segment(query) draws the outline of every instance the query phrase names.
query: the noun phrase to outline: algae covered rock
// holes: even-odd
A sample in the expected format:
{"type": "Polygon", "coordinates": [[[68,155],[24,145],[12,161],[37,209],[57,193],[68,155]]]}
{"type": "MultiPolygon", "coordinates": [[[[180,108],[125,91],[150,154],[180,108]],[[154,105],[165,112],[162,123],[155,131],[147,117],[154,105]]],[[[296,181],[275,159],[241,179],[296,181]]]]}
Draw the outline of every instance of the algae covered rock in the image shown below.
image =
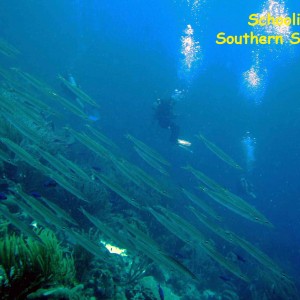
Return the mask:
{"type": "MultiPolygon", "coordinates": [[[[147,276],[140,280],[141,291],[144,293],[148,292],[150,294],[154,296],[155,297],[151,299],[161,299],[159,293],[159,284],[155,279],[155,278],[151,276],[147,276]]],[[[174,294],[171,290],[171,289],[166,286],[162,284],[160,284],[164,294],[164,300],[180,300],[180,297],[174,294]]]]}

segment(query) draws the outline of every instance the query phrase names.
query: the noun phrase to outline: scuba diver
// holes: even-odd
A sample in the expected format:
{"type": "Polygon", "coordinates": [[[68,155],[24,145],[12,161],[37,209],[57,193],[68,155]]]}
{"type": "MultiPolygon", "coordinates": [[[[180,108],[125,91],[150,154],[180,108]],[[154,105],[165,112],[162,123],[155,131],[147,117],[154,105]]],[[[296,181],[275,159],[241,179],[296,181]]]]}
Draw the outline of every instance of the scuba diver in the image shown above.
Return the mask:
{"type": "Polygon", "coordinates": [[[254,192],[254,188],[253,184],[249,182],[245,176],[242,176],[239,180],[238,185],[237,183],[238,192],[242,195],[250,196],[255,199],[256,197],[255,193],[254,192]]]}
{"type": "Polygon", "coordinates": [[[174,106],[175,102],[172,98],[167,98],[169,99],[157,99],[154,103],[154,119],[156,119],[161,128],[164,128],[170,130],[171,134],[170,135],[170,141],[177,144],[178,142],[179,133],[180,129],[178,125],[176,124],[174,120],[176,116],[175,115],[173,111],[174,106]]]}

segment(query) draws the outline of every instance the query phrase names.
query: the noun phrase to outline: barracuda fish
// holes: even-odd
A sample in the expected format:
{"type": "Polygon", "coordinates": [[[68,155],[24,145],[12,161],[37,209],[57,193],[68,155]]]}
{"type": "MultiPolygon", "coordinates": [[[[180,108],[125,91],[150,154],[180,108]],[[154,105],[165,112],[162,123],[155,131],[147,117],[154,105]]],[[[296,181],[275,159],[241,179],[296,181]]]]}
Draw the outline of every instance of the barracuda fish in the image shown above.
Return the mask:
{"type": "Polygon", "coordinates": [[[26,204],[23,200],[9,198],[8,201],[9,199],[8,203],[11,203],[17,206],[22,210],[35,221],[45,227],[45,228],[51,226],[52,224],[46,221],[42,215],[40,214],[30,206],[26,204]]]}
{"type": "MultiPolygon", "coordinates": [[[[117,164],[119,163],[119,160],[115,158],[113,154],[107,149],[98,143],[97,143],[91,138],[85,134],[75,132],[75,131],[69,128],[68,129],[75,138],[85,146],[91,150],[91,151],[105,159],[113,162],[117,164]]],[[[132,164],[127,176],[131,176],[133,180],[137,178],[162,195],[171,198],[173,197],[167,192],[167,190],[160,186],[158,182],[149,175],[139,168],[133,165],[132,164]]],[[[120,169],[124,166],[119,165],[120,169]]]]}
{"type": "Polygon", "coordinates": [[[9,70],[5,69],[1,67],[0,68],[0,76],[1,76],[10,83],[14,81],[12,74],[13,73],[9,70]]]}
{"type": "Polygon", "coordinates": [[[33,125],[28,123],[31,121],[24,122],[20,117],[18,118],[7,114],[2,116],[18,131],[25,137],[27,138],[37,145],[41,146],[48,142],[43,137],[31,126],[33,125]]]}
{"type": "Polygon", "coordinates": [[[154,159],[150,156],[148,155],[144,152],[139,149],[140,148],[134,147],[135,150],[142,159],[149,165],[161,173],[165,175],[169,175],[167,171],[154,159]]]}
{"type": "Polygon", "coordinates": [[[251,215],[251,214],[246,208],[242,208],[233,201],[230,200],[230,199],[226,194],[211,190],[205,187],[199,187],[199,189],[203,191],[206,194],[212,199],[216,201],[218,203],[232,211],[241,216],[249,220],[253,221],[251,215]]]}
{"type": "Polygon", "coordinates": [[[186,238],[182,239],[182,235],[183,236],[189,235],[189,244],[193,245],[195,246],[194,242],[196,242],[199,247],[214,260],[230,272],[239,278],[247,282],[250,282],[246,275],[241,272],[237,265],[234,264],[229,261],[213,247],[211,242],[209,240],[204,234],[200,232],[192,225],[185,220],[174,213],[167,210],[162,207],[155,207],[159,209],[173,224],[170,225],[170,222],[166,222],[162,223],[165,227],[181,239],[186,243],[186,238]]]}
{"type": "MultiPolygon", "coordinates": [[[[23,160],[30,165],[40,171],[45,175],[48,176],[56,181],[59,185],[79,199],[89,203],[85,198],[81,193],[81,192],[74,187],[73,187],[71,183],[67,181],[64,177],[55,172],[51,169],[43,165],[22,148],[20,147],[16,144],[8,139],[4,138],[0,138],[0,142],[4,144],[12,151],[16,154],[23,160]]],[[[45,154],[46,152],[42,153],[45,154]]]]}
{"type": "Polygon", "coordinates": [[[110,147],[110,149],[117,151],[119,150],[117,145],[103,134],[102,133],[91,126],[89,125],[85,125],[85,126],[98,140],[110,147]]]}
{"type": "MultiPolygon", "coordinates": [[[[184,240],[184,241],[189,243],[193,246],[195,246],[195,241],[200,242],[198,246],[202,247],[206,242],[208,239],[199,231],[192,225],[188,222],[174,213],[160,206],[156,206],[156,215],[158,212],[161,216],[165,216],[167,219],[163,219],[167,223],[165,224],[171,225],[171,228],[168,227],[169,231],[171,229],[174,231],[172,231],[176,236],[176,231],[178,234],[181,232],[180,231],[185,233],[186,234],[184,235],[189,237],[188,241],[184,240]],[[166,221],[168,219],[169,221],[166,221]]],[[[178,235],[179,239],[181,237],[178,235]]],[[[182,236],[182,232],[180,235],[182,236]]],[[[163,222],[162,225],[164,225],[163,222]]]]}
{"type": "Polygon", "coordinates": [[[1,53],[9,57],[14,57],[20,54],[20,51],[6,41],[2,39],[0,39],[0,53],[1,53]]]}
{"type": "Polygon", "coordinates": [[[88,212],[81,207],[80,210],[86,217],[86,218],[90,220],[91,223],[103,233],[106,237],[110,239],[117,244],[123,248],[128,249],[132,249],[132,247],[131,243],[128,243],[127,239],[126,239],[121,235],[112,230],[111,229],[110,227],[102,222],[97,218],[88,213],[88,212]]]}
{"type": "Polygon", "coordinates": [[[267,226],[273,228],[273,226],[270,221],[252,206],[245,201],[245,200],[229,191],[207,176],[203,173],[198,170],[193,169],[191,166],[184,167],[184,169],[189,171],[198,179],[209,188],[204,187],[200,187],[200,189],[214,200],[220,204],[226,207],[236,213],[250,220],[267,226]]]}
{"type": "Polygon", "coordinates": [[[217,262],[226,269],[237,277],[244,281],[248,283],[250,282],[250,278],[241,272],[241,271],[238,266],[234,264],[218,252],[216,250],[210,243],[206,243],[206,253],[217,262]]]}
{"type": "Polygon", "coordinates": [[[79,167],[78,165],[71,161],[66,158],[60,154],[57,155],[63,164],[72,171],[79,177],[83,180],[89,182],[93,182],[90,176],[79,167]]]}
{"type": "Polygon", "coordinates": [[[199,187],[200,191],[201,190],[210,197],[217,202],[230,210],[243,217],[251,221],[267,226],[272,228],[273,226],[265,217],[252,206],[250,205],[245,201],[237,196],[233,197],[231,197],[228,191],[214,191],[204,187],[199,187]]]}
{"type": "Polygon", "coordinates": [[[204,184],[210,188],[210,189],[215,190],[224,190],[226,189],[213,180],[200,171],[193,168],[189,165],[185,167],[181,167],[185,170],[189,171],[199,180],[204,184]]]}
{"type": "Polygon", "coordinates": [[[197,135],[197,137],[204,143],[206,147],[210,150],[218,157],[229,165],[237,169],[242,170],[242,169],[231,157],[218,147],[214,144],[208,140],[201,134],[197,135]]]}
{"type": "Polygon", "coordinates": [[[258,223],[269,227],[270,228],[274,228],[274,225],[261,213],[253,206],[249,204],[243,199],[237,195],[233,193],[228,190],[224,190],[223,192],[234,204],[242,209],[246,210],[250,213],[252,220],[253,221],[258,223]]]}
{"type": "Polygon", "coordinates": [[[78,224],[67,212],[51,201],[43,197],[39,198],[49,207],[50,207],[53,212],[58,216],[62,218],[68,222],[72,224],[77,226],[78,224]]]}
{"type": "Polygon", "coordinates": [[[119,172],[130,181],[131,181],[135,184],[140,187],[142,185],[143,181],[133,172],[132,171],[132,166],[129,162],[122,158],[113,157],[112,155],[111,159],[114,165],[119,172]]]}
{"type": "Polygon", "coordinates": [[[45,174],[47,174],[49,170],[47,167],[43,165],[30,154],[21,147],[17,145],[17,144],[6,138],[2,137],[1,139],[0,137],[0,142],[4,144],[8,147],[8,149],[15,153],[15,154],[28,164],[32,166],[34,168],[44,173],[45,174]]]}
{"type": "Polygon", "coordinates": [[[44,102],[40,100],[36,97],[26,92],[21,91],[18,89],[14,89],[13,92],[17,95],[21,97],[32,106],[37,108],[40,110],[46,111],[49,113],[55,114],[55,112],[44,102]]]}
{"type": "Polygon", "coordinates": [[[5,162],[15,166],[17,166],[17,164],[12,160],[8,154],[0,149],[0,160],[5,161],[5,162]]]}
{"type": "Polygon", "coordinates": [[[148,146],[139,140],[135,138],[129,134],[126,135],[126,136],[129,140],[133,142],[136,147],[145,153],[149,156],[150,156],[155,160],[156,160],[162,164],[169,167],[172,165],[167,161],[157,152],[153,149],[148,146]]]}
{"type": "Polygon", "coordinates": [[[36,78],[32,75],[28,73],[17,68],[11,68],[11,70],[15,72],[19,77],[27,83],[31,85],[34,89],[46,95],[48,95],[53,91],[47,84],[36,78]]]}
{"type": "Polygon", "coordinates": [[[280,277],[287,278],[289,278],[287,276],[280,268],[276,263],[272,261],[272,259],[259,249],[247,241],[245,240],[233,233],[231,233],[234,243],[241,247],[242,248],[250,255],[260,263],[276,275],[280,277]]]}
{"type": "Polygon", "coordinates": [[[162,249],[158,246],[154,240],[153,240],[147,235],[139,230],[135,227],[129,225],[122,221],[122,223],[126,229],[131,235],[132,244],[136,246],[140,251],[160,266],[161,264],[172,271],[175,270],[180,273],[187,276],[193,280],[199,280],[196,275],[181,263],[176,260],[169,255],[162,249]]]}
{"type": "Polygon", "coordinates": [[[72,194],[77,198],[85,202],[90,203],[82,193],[68,181],[62,176],[50,169],[47,175],[47,176],[54,180],[63,188],[67,191],[72,194]]]}
{"type": "Polygon", "coordinates": [[[43,127],[46,123],[45,118],[43,114],[39,108],[39,110],[33,109],[33,107],[23,103],[19,103],[21,102],[19,101],[12,102],[10,99],[9,104],[12,105],[14,104],[13,108],[17,107],[17,109],[12,109],[14,110],[10,113],[18,118],[19,117],[23,118],[23,122],[25,122],[25,120],[29,123],[35,123],[37,127],[38,126],[43,127]]]}
{"type": "Polygon", "coordinates": [[[191,271],[184,265],[178,261],[173,258],[169,255],[161,250],[157,251],[150,251],[153,249],[150,249],[145,245],[139,241],[136,242],[138,246],[142,251],[144,253],[151,259],[159,265],[163,265],[168,269],[173,272],[176,271],[181,274],[188,277],[193,280],[197,281],[201,280],[191,271]]]}
{"type": "Polygon", "coordinates": [[[48,93],[48,96],[57,101],[61,103],[64,107],[75,115],[77,115],[77,116],[85,121],[89,120],[89,117],[78,107],[68,100],[61,96],[56,93],[57,92],[52,91],[48,93]]]}
{"type": "Polygon", "coordinates": [[[150,208],[148,208],[150,212],[155,218],[155,219],[160,223],[172,233],[184,242],[189,245],[193,247],[197,246],[196,245],[195,239],[191,238],[191,235],[186,233],[186,231],[182,230],[182,228],[176,224],[166,216],[163,214],[150,208]]]}
{"type": "Polygon", "coordinates": [[[183,193],[183,194],[195,204],[208,214],[213,218],[219,221],[220,221],[222,220],[221,216],[220,216],[204,201],[192,193],[183,188],[181,189],[183,193]]]}
{"type": "MultiPolygon", "coordinates": [[[[146,178],[141,178],[141,176],[134,170],[139,167],[137,167],[132,164],[124,159],[122,158],[112,157],[112,161],[115,167],[121,174],[123,176],[127,179],[135,184],[142,193],[143,190],[144,194],[141,199],[146,199],[147,197],[147,205],[150,205],[151,201],[151,197],[146,196],[148,192],[148,187],[152,190],[158,192],[150,185],[153,183],[149,184],[145,183],[146,178]]],[[[160,195],[166,196],[166,190],[165,190],[161,187],[159,191],[160,195]]]]}
{"type": "Polygon", "coordinates": [[[49,224],[53,224],[54,225],[58,228],[60,229],[64,229],[66,227],[66,223],[55,215],[54,213],[39,201],[35,198],[26,194],[21,190],[20,186],[16,186],[16,192],[21,198],[24,202],[28,204],[31,208],[39,213],[49,224]]]}
{"type": "Polygon", "coordinates": [[[130,225],[127,221],[120,219],[118,219],[118,223],[119,223],[129,232],[134,236],[135,240],[139,240],[150,248],[154,249],[156,251],[160,252],[160,248],[158,244],[147,234],[138,229],[136,226],[130,225]]]}
{"type": "Polygon", "coordinates": [[[139,209],[142,209],[143,207],[142,205],[136,202],[136,199],[135,199],[129,195],[125,189],[124,189],[119,185],[111,180],[106,176],[102,174],[95,174],[96,177],[106,186],[122,198],[131,205],[139,209]]]}
{"type": "MultiPolygon", "coordinates": [[[[98,143],[97,143],[91,138],[85,134],[75,132],[74,130],[68,128],[74,137],[80,142],[87,147],[92,151],[98,155],[99,155],[105,159],[112,161],[115,163],[118,163],[118,160],[115,159],[112,153],[111,153],[105,148],[98,143]]],[[[173,197],[163,188],[158,184],[156,180],[146,173],[139,168],[133,165],[131,165],[130,174],[134,174],[133,177],[138,178],[146,184],[155,190],[162,195],[171,198],[173,197]]]]}
{"type": "Polygon", "coordinates": [[[99,108],[99,105],[89,96],[79,88],[75,85],[71,83],[60,75],[58,77],[61,82],[74,94],[81,100],[86,103],[91,105],[97,108],[99,108]]]}
{"type": "Polygon", "coordinates": [[[4,103],[6,102],[2,100],[6,99],[4,97],[0,97],[0,113],[3,118],[7,113],[11,114],[13,113],[13,109],[11,103],[10,105],[6,103],[4,103]]]}
{"type": "Polygon", "coordinates": [[[107,160],[110,160],[112,155],[109,150],[108,150],[104,147],[98,143],[93,140],[92,138],[85,134],[76,132],[70,128],[65,128],[70,131],[73,136],[83,145],[89,149],[96,154],[103,158],[107,160]]]}
{"type": "Polygon", "coordinates": [[[134,165],[131,165],[131,169],[130,172],[136,174],[133,176],[136,176],[148,186],[163,196],[172,199],[173,197],[167,190],[167,189],[162,186],[152,177],[144,171],[138,167],[134,165]]]}
{"type": "Polygon", "coordinates": [[[102,243],[96,244],[90,240],[87,236],[74,231],[75,230],[67,230],[69,229],[65,230],[66,234],[75,242],[89,252],[100,260],[105,263],[110,263],[109,256],[107,249],[101,244],[102,243]]]}
{"type": "Polygon", "coordinates": [[[39,148],[39,154],[55,169],[61,173],[66,177],[72,180],[75,180],[76,178],[73,173],[71,173],[69,169],[62,161],[58,159],[53,155],[48,152],[43,150],[39,148]]]}
{"type": "Polygon", "coordinates": [[[193,280],[198,281],[202,281],[197,276],[184,265],[178,261],[176,259],[165,253],[160,253],[163,258],[163,261],[168,265],[171,270],[176,270],[179,272],[188,276],[193,280]]]}
{"type": "Polygon", "coordinates": [[[16,216],[11,213],[10,212],[6,206],[0,204],[0,214],[6,219],[14,226],[27,236],[33,238],[34,240],[41,241],[38,235],[33,231],[31,227],[19,220],[16,216]]]}
{"type": "MultiPolygon", "coordinates": [[[[7,97],[1,97],[2,102],[1,100],[0,106],[1,110],[0,111],[1,114],[7,121],[12,123],[13,122],[8,119],[16,119],[16,122],[21,123],[28,127],[30,126],[27,124],[34,124],[35,128],[37,126],[43,127],[46,123],[42,116],[40,112],[38,112],[30,107],[29,107],[23,103],[18,102],[11,99],[7,97]]],[[[15,127],[18,126],[17,123],[15,127]]]]}
{"type": "MultiPolygon", "coordinates": [[[[44,102],[37,99],[36,95],[32,94],[32,91],[20,81],[20,78],[15,75],[19,75],[15,72],[12,71],[15,69],[6,70],[0,67],[0,76],[1,76],[6,80],[9,87],[9,88],[5,90],[7,96],[11,96],[7,99],[10,103],[12,102],[16,103],[18,106],[21,102],[23,105],[29,105],[36,110],[40,110],[43,109],[47,112],[46,107],[47,106],[44,102]],[[17,101],[15,101],[15,97],[10,97],[13,95],[19,96],[18,97],[17,101]]],[[[49,113],[54,113],[49,106],[49,113]]],[[[15,106],[19,109],[21,108],[17,106],[15,106]]]]}
{"type": "Polygon", "coordinates": [[[0,111],[1,115],[5,115],[6,113],[13,114],[16,112],[16,107],[18,107],[19,103],[17,103],[13,98],[12,100],[12,95],[4,92],[3,92],[0,87],[0,111]]]}
{"type": "Polygon", "coordinates": [[[52,99],[58,102],[71,112],[84,120],[88,120],[88,116],[78,107],[68,100],[63,97],[59,95],[50,87],[45,83],[39,80],[33,76],[28,73],[25,72],[18,69],[14,69],[17,74],[25,81],[28,83],[39,92],[52,99]]]}
{"type": "Polygon", "coordinates": [[[208,217],[201,213],[200,213],[194,208],[190,206],[188,208],[190,209],[200,222],[208,228],[217,235],[219,236],[230,243],[235,245],[237,246],[238,245],[235,241],[233,237],[233,233],[229,231],[224,229],[211,221],[210,220],[208,217]]]}

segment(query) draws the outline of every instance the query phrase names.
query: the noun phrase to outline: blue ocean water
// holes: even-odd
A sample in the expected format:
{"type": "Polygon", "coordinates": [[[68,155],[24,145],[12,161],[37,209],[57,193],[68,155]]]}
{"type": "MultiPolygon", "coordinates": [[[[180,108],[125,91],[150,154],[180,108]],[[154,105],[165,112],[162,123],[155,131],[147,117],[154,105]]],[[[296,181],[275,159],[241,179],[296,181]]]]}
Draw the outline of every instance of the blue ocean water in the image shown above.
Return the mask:
{"type": "MultiPolygon", "coordinates": [[[[41,1],[36,0],[24,1],[13,0],[0,2],[0,36],[18,48],[22,54],[12,61],[3,58],[2,66],[20,67],[60,90],[57,75],[71,73],[79,84],[100,105],[95,125],[111,138],[134,163],[141,164],[124,136],[129,133],[155,149],[172,163],[171,181],[177,186],[194,188],[197,184],[194,177],[180,168],[188,164],[199,169],[222,185],[238,193],[241,178],[245,177],[253,187],[256,197],[246,196],[246,200],[266,216],[275,225],[274,229],[264,228],[221,209],[224,216],[228,218],[228,227],[246,238],[265,252],[292,277],[298,287],[300,286],[299,256],[300,174],[300,123],[299,80],[300,72],[299,45],[216,45],[216,34],[222,31],[236,36],[252,30],[247,24],[249,15],[263,10],[277,4],[289,14],[300,11],[300,4],[292,1],[259,1],[241,4],[241,1],[154,0],[150,2],[134,0],[128,1],[65,0],[41,1]],[[160,127],[154,119],[153,104],[157,98],[170,98],[176,89],[183,93],[175,101],[176,122],[180,128],[179,137],[192,143],[190,147],[182,148],[169,141],[169,131],[160,127]],[[233,169],[210,152],[196,136],[199,132],[228,153],[243,167],[243,171],[233,169]],[[191,38],[196,50],[189,63],[183,54],[182,41],[187,35],[191,38]],[[251,66],[255,82],[251,84],[244,78],[251,75],[251,66]],[[186,33],[189,24],[192,28],[193,34],[186,33]]],[[[176,199],[174,207],[179,214],[185,205],[185,199],[176,199]]],[[[64,123],[80,127],[74,120],[67,116],[64,123]]],[[[294,26],[290,30],[297,31],[300,27],[294,26]]],[[[93,118],[96,112],[89,112],[93,118]]]]}

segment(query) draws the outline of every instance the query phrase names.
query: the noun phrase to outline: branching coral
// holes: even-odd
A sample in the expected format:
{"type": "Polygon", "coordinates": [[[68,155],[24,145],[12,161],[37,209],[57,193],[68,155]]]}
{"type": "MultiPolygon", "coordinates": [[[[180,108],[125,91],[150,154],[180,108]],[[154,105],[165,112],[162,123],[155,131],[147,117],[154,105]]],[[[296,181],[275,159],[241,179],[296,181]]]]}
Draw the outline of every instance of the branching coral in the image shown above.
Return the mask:
{"type": "Polygon", "coordinates": [[[27,295],[45,286],[61,284],[72,285],[75,280],[75,270],[73,257],[65,255],[64,251],[54,234],[49,229],[39,230],[38,234],[40,241],[35,240],[31,238],[26,239],[22,236],[18,236],[14,234],[7,234],[0,239],[0,276],[2,277],[0,281],[0,293],[3,299],[25,299],[27,295]]]}
{"type": "Polygon", "coordinates": [[[131,260],[127,274],[126,279],[121,284],[121,285],[125,285],[127,286],[133,284],[134,284],[140,280],[145,276],[146,276],[146,272],[152,265],[146,257],[140,256],[134,256],[131,260]]]}

